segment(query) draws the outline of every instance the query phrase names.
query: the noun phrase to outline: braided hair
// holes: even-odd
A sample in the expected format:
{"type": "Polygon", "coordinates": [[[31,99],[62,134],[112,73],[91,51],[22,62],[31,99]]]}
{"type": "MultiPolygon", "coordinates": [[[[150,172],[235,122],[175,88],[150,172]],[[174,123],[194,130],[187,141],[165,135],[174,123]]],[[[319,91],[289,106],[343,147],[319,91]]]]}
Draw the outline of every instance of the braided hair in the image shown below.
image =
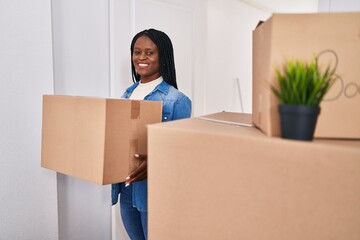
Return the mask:
{"type": "MultiPolygon", "coordinates": [[[[164,32],[154,29],[146,29],[136,34],[133,39],[131,43],[131,56],[133,55],[134,47],[136,40],[141,36],[145,35],[151,39],[158,48],[159,56],[160,72],[165,82],[171,85],[177,89],[176,75],[174,59],[174,53],[172,43],[170,39],[164,32]]],[[[135,67],[132,60],[131,63],[132,77],[134,83],[140,81],[140,75],[136,72],[135,67]]]]}

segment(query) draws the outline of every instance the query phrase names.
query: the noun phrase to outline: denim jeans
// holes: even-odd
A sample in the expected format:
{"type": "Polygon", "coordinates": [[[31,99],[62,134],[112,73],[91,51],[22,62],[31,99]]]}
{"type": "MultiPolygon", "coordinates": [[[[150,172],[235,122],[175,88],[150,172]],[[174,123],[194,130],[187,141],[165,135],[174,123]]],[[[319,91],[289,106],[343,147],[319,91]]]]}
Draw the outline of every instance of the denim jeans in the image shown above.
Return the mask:
{"type": "Polygon", "coordinates": [[[147,240],[147,211],[141,211],[133,205],[132,195],[132,191],[133,185],[126,187],[124,182],[120,184],[121,189],[120,200],[120,211],[123,223],[124,226],[131,240],[147,240]]]}

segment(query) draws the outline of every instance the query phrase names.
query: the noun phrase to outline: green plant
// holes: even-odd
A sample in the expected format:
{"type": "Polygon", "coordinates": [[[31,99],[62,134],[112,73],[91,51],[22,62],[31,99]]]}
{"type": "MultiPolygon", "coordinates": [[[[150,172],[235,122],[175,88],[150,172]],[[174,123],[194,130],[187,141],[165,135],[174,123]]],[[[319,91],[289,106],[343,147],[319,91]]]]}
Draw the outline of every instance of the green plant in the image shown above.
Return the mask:
{"type": "Polygon", "coordinates": [[[278,88],[273,85],[272,84],[271,89],[281,104],[296,105],[319,106],[324,96],[337,79],[337,75],[334,74],[336,66],[332,69],[331,69],[329,64],[325,69],[325,71],[321,71],[318,62],[319,53],[318,57],[313,57],[309,63],[297,60],[288,60],[283,67],[282,71],[275,69],[278,84],[278,88]]]}

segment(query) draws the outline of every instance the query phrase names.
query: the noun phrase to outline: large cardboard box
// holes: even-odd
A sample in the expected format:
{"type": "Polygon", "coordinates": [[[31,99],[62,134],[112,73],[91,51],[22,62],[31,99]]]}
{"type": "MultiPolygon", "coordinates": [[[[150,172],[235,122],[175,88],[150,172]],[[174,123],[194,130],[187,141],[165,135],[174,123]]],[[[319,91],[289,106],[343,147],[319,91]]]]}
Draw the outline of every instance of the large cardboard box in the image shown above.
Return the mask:
{"type": "MultiPolygon", "coordinates": [[[[360,47],[360,12],[355,13],[325,13],[303,14],[276,14],[256,28],[253,33],[253,120],[255,125],[270,136],[280,136],[279,116],[277,107],[278,103],[269,86],[276,81],[274,68],[279,68],[287,59],[295,59],[308,60],[322,51],[329,49],[335,51],[338,57],[337,73],[342,79],[337,82],[326,96],[324,101],[321,105],[321,111],[315,133],[315,137],[322,138],[360,138],[360,47]]],[[[331,53],[321,55],[320,61],[322,65],[335,63],[335,58],[331,53]]]]}
{"type": "MultiPolygon", "coordinates": [[[[316,139],[312,142],[297,141],[278,138],[270,138],[254,127],[237,126],[236,114],[220,113],[216,116],[208,116],[207,118],[223,119],[224,121],[209,121],[195,118],[159,124],[150,125],[148,129],[149,153],[148,180],[149,240],[162,239],[231,240],[235,239],[278,240],[296,240],[311,239],[322,240],[337,239],[356,240],[360,239],[360,141],[340,140],[322,140],[316,139]],[[230,118],[235,124],[226,124],[230,118]]],[[[242,122],[241,114],[238,114],[238,122],[242,122]]]]}
{"type": "Polygon", "coordinates": [[[135,151],[141,154],[147,153],[147,137],[146,124],[161,122],[162,110],[162,103],[155,101],[141,101],[122,99],[113,99],[82,97],[44,95],[43,100],[42,146],[41,166],[61,173],[99,184],[109,184],[124,181],[129,172],[135,168],[138,163],[134,157],[135,151]]]}

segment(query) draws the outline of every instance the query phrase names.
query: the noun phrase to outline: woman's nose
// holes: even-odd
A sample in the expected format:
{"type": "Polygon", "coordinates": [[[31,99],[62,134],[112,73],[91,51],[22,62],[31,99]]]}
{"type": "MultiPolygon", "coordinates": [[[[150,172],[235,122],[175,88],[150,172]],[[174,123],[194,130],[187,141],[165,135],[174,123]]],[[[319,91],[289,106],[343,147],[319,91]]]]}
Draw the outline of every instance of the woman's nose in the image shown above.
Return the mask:
{"type": "Polygon", "coordinates": [[[146,59],[147,57],[146,53],[141,53],[139,57],[139,59],[146,59]]]}

